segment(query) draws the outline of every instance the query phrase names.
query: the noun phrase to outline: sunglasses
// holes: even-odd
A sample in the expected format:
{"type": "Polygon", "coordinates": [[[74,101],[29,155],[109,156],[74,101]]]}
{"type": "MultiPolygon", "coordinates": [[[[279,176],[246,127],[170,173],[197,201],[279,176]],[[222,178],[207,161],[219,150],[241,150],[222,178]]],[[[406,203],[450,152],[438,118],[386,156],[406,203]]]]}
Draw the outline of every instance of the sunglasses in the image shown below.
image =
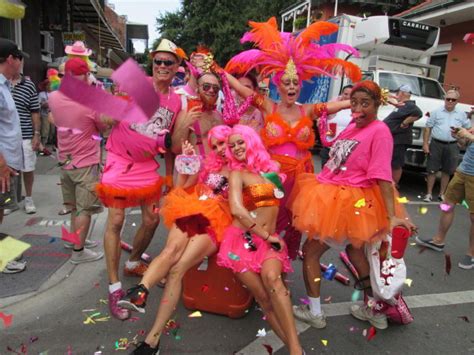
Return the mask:
{"type": "Polygon", "coordinates": [[[214,93],[218,93],[220,91],[220,87],[218,85],[205,83],[201,85],[202,89],[206,92],[210,91],[212,88],[212,90],[214,93]]]}
{"type": "Polygon", "coordinates": [[[246,242],[250,251],[256,251],[257,249],[257,247],[253,241],[251,233],[248,231],[246,231],[243,235],[244,239],[246,242]]]}
{"type": "Polygon", "coordinates": [[[153,61],[155,65],[159,66],[161,65],[165,65],[167,67],[171,66],[177,62],[170,60],[162,60],[154,59],[153,61]]]}
{"type": "Polygon", "coordinates": [[[446,98],[445,100],[449,102],[456,102],[457,100],[458,99],[450,98],[446,98]]]}

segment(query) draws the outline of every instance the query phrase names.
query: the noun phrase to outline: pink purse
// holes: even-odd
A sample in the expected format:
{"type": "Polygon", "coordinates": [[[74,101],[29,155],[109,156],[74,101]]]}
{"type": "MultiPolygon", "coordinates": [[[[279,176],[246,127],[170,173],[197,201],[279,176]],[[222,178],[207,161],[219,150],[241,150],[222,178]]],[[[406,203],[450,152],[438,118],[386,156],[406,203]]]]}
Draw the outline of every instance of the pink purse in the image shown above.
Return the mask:
{"type": "Polygon", "coordinates": [[[181,155],[176,156],[175,163],[175,167],[178,173],[184,175],[193,175],[197,174],[200,170],[201,164],[201,160],[199,156],[194,154],[195,155],[185,155],[181,154],[181,155]]]}

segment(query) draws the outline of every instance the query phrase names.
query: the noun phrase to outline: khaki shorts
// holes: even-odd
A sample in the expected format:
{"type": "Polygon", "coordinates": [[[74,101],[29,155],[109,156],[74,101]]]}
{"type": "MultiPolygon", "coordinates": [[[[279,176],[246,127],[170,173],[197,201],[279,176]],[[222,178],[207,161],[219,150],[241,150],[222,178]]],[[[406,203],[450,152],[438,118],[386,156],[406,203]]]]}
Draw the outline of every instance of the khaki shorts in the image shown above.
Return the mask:
{"type": "Polygon", "coordinates": [[[90,215],[102,212],[103,208],[102,205],[95,192],[95,187],[99,180],[99,165],[93,165],[87,167],[68,170],[63,169],[61,172],[61,185],[63,197],[63,204],[67,207],[71,207],[76,210],[77,215],[90,215]]]}
{"type": "Polygon", "coordinates": [[[23,139],[22,143],[23,149],[24,170],[23,168],[22,171],[25,172],[33,172],[35,169],[37,158],[36,153],[33,149],[32,144],[32,139],[23,139]]]}
{"type": "Polygon", "coordinates": [[[445,194],[445,198],[447,202],[452,203],[462,203],[463,200],[465,200],[469,206],[470,213],[474,213],[474,176],[465,174],[461,172],[456,171],[448,186],[445,194]]]}

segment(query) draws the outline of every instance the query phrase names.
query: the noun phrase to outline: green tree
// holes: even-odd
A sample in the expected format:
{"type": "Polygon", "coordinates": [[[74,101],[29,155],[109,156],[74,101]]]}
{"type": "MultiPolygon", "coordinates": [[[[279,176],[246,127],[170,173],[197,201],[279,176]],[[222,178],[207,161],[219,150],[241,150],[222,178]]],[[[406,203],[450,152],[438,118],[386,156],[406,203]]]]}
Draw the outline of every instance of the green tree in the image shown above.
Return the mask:
{"type": "Polygon", "coordinates": [[[248,20],[265,21],[272,16],[276,16],[279,21],[279,11],[293,4],[295,0],[236,0],[232,1],[218,0],[183,0],[180,9],[172,13],[168,12],[160,15],[157,19],[157,28],[163,37],[171,40],[184,49],[188,54],[195,50],[196,46],[201,43],[210,47],[219,63],[223,65],[234,55],[245,48],[238,42],[244,32],[248,30],[248,20]]]}

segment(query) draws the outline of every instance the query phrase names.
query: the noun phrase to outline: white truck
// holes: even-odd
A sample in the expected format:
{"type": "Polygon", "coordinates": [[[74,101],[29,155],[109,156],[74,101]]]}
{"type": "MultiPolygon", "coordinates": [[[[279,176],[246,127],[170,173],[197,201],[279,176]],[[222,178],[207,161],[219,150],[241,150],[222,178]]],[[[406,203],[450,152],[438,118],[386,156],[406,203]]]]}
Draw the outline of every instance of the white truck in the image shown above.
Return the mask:
{"type": "MultiPolygon", "coordinates": [[[[423,117],[415,123],[413,130],[413,143],[407,151],[406,164],[421,167],[425,166],[425,155],[422,150],[423,132],[429,112],[444,105],[444,99],[445,91],[438,81],[440,71],[439,67],[428,64],[430,57],[435,51],[438,44],[440,30],[438,27],[388,16],[374,16],[365,18],[343,15],[330,20],[339,25],[339,31],[331,35],[321,38],[321,44],[328,43],[341,43],[350,45],[359,50],[360,56],[356,58],[345,53],[339,53],[340,58],[351,61],[359,66],[363,72],[363,78],[375,81],[382,87],[394,92],[403,84],[409,84],[413,91],[412,98],[424,113],[423,117]]],[[[338,96],[343,86],[349,83],[346,78],[336,79],[325,77],[313,78],[312,83],[305,83],[298,101],[302,103],[309,102],[324,102],[338,96]]],[[[379,111],[379,119],[384,119],[395,108],[391,106],[382,106],[379,111]]],[[[470,105],[458,103],[457,107],[469,114],[471,110],[470,105]]]]}

